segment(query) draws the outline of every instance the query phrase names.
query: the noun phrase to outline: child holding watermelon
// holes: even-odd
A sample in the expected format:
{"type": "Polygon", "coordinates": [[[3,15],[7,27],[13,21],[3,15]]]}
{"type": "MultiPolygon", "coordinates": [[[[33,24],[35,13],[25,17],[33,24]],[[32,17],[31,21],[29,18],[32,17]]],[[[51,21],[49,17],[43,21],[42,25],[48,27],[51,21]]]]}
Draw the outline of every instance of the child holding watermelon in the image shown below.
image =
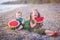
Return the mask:
{"type": "Polygon", "coordinates": [[[40,34],[45,34],[53,37],[57,36],[57,32],[55,31],[51,31],[44,28],[42,28],[43,22],[44,17],[41,17],[39,11],[38,13],[37,9],[36,9],[31,12],[33,13],[30,13],[30,20],[28,22],[30,23],[28,24],[32,31],[36,32],[40,34]],[[40,20],[40,21],[39,22],[39,20],[40,20]]]}
{"type": "Polygon", "coordinates": [[[55,32],[53,31],[48,30],[44,28],[42,28],[43,19],[44,18],[40,16],[40,14],[36,8],[35,11],[34,9],[30,15],[30,21],[31,19],[30,24],[32,29],[33,27],[33,31],[34,31],[40,34],[45,34],[51,36],[56,36],[57,34],[56,30],[55,32]],[[39,22],[39,20],[40,20],[40,21],[39,22]]]}
{"type": "Polygon", "coordinates": [[[22,17],[22,14],[19,10],[17,14],[16,12],[16,20],[19,21],[20,25],[18,25],[18,30],[21,30],[23,27],[24,21],[22,17]]]}
{"type": "Polygon", "coordinates": [[[14,30],[17,28],[19,30],[21,30],[23,27],[24,21],[22,17],[22,14],[19,10],[17,14],[16,12],[16,19],[10,20],[8,23],[9,29],[14,30]]]}

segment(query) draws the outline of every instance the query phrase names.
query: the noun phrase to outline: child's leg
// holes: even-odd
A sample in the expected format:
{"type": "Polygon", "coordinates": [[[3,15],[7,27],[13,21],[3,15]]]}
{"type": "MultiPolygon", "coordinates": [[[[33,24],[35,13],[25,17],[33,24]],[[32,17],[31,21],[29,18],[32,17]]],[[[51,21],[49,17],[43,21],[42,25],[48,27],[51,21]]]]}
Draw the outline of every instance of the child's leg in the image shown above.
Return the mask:
{"type": "Polygon", "coordinates": [[[57,36],[57,32],[55,31],[45,30],[46,35],[53,36],[57,36]]]}
{"type": "Polygon", "coordinates": [[[18,29],[19,30],[21,30],[23,27],[21,24],[18,29]]]}
{"type": "Polygon", "coordinates": [[[39,34],[44,34],[45,36],[45,30],[47,29],[41,28],[36,28],[38,29],[34,29],[34,33],[35,32],[39,34]]]}
{"type": "Polygon", "coordinates": [[[40,28],[33,30],[39,34],[46,34],[46,35],[54,37],[57,36],[57,32],[55,31],[53,31],[47,30],[43,28],[40,28]]]}
{"type": "Polygon", "coordinates": [[[48,34],[52,34],[53,32],[54,31],[46,30],[45,29],[45,33],[48,34]]]}

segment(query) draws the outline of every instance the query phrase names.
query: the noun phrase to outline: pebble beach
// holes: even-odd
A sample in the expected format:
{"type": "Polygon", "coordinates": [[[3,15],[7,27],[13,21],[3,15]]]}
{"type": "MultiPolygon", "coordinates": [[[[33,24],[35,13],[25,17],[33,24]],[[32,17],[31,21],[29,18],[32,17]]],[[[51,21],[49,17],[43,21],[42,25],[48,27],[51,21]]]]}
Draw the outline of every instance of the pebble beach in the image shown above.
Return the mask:
{"type": "MultiPolygon", "coordinates": [[[[5,6],[7,6],[7,7],[5,7],[5,8],[7,8],[7,9],[4,9],[2,10],[2,9],[0,9],[0,40],[60,40],[60,36],[54,38],[54,37],[49,37],[49,36],[45,35],[44,36],[43,35],[42,36],[38,34],[33,32],[30,32],[25,30],[17,31],[17,30],[10,30],[5,27],[8,27],[8,25],[7,25],[10,20],[15,19],[16,17],[15,17],[15,14],[17,11],[21,11],[22,12],[22,16],[26,20],[29,17],[29,14],[32,11],[32,9],[37,9],[40,12],[41,16],[44,16],[44,22],[43,22],[43,26],[42,27],[50,30],[57,31],[59,32],[58,35],[60,35],[60,4],[39,4],[39,5],[37,5],[35,4],[34,6],[33,4],[24,4],[23,6],[20,6],[20,5],[15,5],[15,6],[13,6],[10,8],[6,4],[5,6]],[[7,11],[4,11],[4,10],[7,10],[7,11]],[[31,37],[32,34],[32,37],[31,37]],[[12,9],[12,8],[14,8],[12,9]],[[9,10],[9,9],[11,9],[9,10]],[[23,32],[25,32],[23,33],[23,32]],[[15,8],[14,7],[15,7],[15,8]],[[8,9],[9,8],[9,9],[8,9]],[[4,11],[4,12],[3,11],[4,11]]],[[[2,5],[0,5],[1,7],[2,5]]],[[[10,5],[11,6],[11,5],[10,5]]],[[[3,7],[4,8],[4,7],[3,7]]]]}

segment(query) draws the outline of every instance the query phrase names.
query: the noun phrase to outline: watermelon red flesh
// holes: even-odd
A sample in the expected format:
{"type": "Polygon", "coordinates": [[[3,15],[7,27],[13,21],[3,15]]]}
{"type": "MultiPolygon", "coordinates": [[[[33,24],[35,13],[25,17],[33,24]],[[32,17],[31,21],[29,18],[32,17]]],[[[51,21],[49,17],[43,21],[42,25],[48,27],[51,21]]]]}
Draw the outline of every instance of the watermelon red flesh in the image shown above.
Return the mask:
{"type": "Polygon", "coordinates": [[[35,19],[38,23],[39,22],[43,21],[44,17],[40,17],[40,18],[35,17],[35,19]]]}
{"type": "Polygon", "coordinates": [[[16,21],[11,21],[9,24],[9,26],[17,26],[19,23],[16,21]]]}

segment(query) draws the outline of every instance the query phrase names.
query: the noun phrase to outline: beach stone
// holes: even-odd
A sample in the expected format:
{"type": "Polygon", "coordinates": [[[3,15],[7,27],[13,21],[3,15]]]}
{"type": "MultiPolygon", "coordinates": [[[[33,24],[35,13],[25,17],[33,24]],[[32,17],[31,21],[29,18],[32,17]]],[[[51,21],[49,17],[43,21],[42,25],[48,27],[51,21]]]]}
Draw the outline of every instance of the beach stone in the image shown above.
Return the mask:
{"type": "Polygon", "coordinates": [[[23,7],[19,8],[6,12],[5,14],[5,12],[0,14],[1,15],[0,20],[0,24],[1,22],[0,27],[0,40],[60,40],[60,4],[46,4],[34,5],[30,5],[28,3],[26,7],[23,7]],[[10,30],[7,28],[6,28],[9,21],[16,18],[14,17],[16,16],[14,16],[17,11],[19,11],[19,9],[22,10],[24,20],[25,19],[28,17],[29,17],[29,13],[32,11],[30,10],[34,8],[38,9],[38,10],[43,17],[44,15],[44,19],[43,26],[41,27],[54,31],[56,31],[54,30],[58,31],[59,36],[55,37],[51,37],[46,35],[42,35],[32,32],[30,32],[26,30],[16,31],[18,30],[10,30]],[[27,17],[26,15],[27,13],[27,17]],[[9,16],[9,14],[10,14],[10,15],[9,16]]]}

